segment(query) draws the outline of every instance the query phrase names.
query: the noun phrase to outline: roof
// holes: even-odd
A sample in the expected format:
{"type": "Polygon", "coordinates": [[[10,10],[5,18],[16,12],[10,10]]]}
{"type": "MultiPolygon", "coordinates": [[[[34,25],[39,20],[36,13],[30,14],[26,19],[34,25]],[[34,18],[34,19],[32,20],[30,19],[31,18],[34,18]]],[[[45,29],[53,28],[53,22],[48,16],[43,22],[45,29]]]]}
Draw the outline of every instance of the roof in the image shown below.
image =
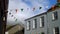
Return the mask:
{"type": "Polygon", "coordinates": [[[48,12],[54,11],[55,10],[59,8],[60,8],[58,5],[60,4],[60,3],[56,3],[58,4],[52,6],[51,8],[47,10],[47,12],[42,13],[34,16],[27,19],[25,19],[25,21],[33,18],[39,16],[47,13],[48,12]],[[52,11],[52,9],[53,9],[53,10],[52,11]]]}
{"type": "Polygon", "coordinates": [[[13,28],[18,25],[23,28],[25,28],[18,24],[15,25],[9,26],[10,27],[6,28],[6,32],[7,31],[13,28]]]}
{"type": "Polygon", "coordinates": [[[5,30],[7,31],[14,27],[15,26],[17,25],[12,25],[14,26],[10,26],[5,30]]]}
{"type": "Polygon", "coordinates": [[[55,4],[57,5],[53,5],[55,6],[50,8],[50,10],[49,8],[47,12],[50,12],[60,8],[58,5],[59,4],[60,4],[60,3],[55,4]],[[54,10],[51,9],[55,8],[54,9],[54,10]]]}
{"type": "Polygon", "coordinates": [[[33,18],[38,16],[48,13],[46,12],[39,14],[29,18],[25,19],[25,21],[33,18]]]}

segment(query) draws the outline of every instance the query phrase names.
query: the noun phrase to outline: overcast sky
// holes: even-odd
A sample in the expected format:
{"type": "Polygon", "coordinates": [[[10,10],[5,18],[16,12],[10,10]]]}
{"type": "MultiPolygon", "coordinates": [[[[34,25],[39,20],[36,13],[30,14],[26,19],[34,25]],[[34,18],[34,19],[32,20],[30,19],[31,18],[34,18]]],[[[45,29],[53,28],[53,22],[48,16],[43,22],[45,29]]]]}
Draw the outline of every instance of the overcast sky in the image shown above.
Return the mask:
{"type": "Polygon", "coordinates": [[[47,8],[48,10],[51,6],[56,4],[57,3],[56,0],[9,0],[9,5],[8,9],[9,13],[8,11],[8,17],[7,15],[8,19],[7,17],[7,23],[12,24],[21,23],[22,21],[23,25],[25,23],[24,20],[31,17],[36,15],[39,14],[40,14],[47,11],[47,8]],[[15,10],[15,9],[18,9],[17,14],[15,10]],[[33,12],[33,8],[35,7],[35,10],[33,12]],[[42,7],[40,10],[39,7],[42,7]],[[20,10],[23,8],[23,11],[20,10]],[[10,16],[13,15],[13,17],[10,16]],[[18,19],[17,20],[17,21],[14,20],[18,19]],[[27,8],[28,8],[28,9],[27,10],[27,8]],[[11,10],[12,10],[12,11],[11,12],[11,10]],[[10,13],[12,14],[9,14],[10,13]]]}

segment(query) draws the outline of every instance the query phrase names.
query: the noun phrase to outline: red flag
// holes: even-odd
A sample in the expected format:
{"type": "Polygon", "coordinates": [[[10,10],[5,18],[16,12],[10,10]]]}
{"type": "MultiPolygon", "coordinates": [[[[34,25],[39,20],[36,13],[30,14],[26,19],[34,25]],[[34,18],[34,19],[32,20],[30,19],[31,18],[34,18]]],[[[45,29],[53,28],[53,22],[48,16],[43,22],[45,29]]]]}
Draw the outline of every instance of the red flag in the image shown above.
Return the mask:
{"type": "Polygon", "coordinates": [[[33,8],[33,12],[35,9],[36,8],[33,8]]]}

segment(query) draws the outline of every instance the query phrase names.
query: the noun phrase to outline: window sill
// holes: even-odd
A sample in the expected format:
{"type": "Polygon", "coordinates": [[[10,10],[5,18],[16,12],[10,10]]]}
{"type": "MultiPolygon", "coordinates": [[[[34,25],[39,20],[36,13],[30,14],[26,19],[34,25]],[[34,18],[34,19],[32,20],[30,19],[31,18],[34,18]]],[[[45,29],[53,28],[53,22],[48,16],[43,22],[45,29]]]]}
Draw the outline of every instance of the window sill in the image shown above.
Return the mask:
{"type": "Polygon", "coordinates": [[[41,27],[39,28],[45,28],[43,27],[45,26],[41,27]]]}
{"type": "Polygon", "coordinates": [[[36,28],[32,28],[32,30],[38,29],[36,28]]]}
{"type": "Polygon", "coordinates": [[[27,31],[30,31],[30,29],[27,29],[27,31]]]}
{"type": "Polygon", "coordinates": [[[56,21],[58,19],[55,19],[51,21],[56,21]]]}

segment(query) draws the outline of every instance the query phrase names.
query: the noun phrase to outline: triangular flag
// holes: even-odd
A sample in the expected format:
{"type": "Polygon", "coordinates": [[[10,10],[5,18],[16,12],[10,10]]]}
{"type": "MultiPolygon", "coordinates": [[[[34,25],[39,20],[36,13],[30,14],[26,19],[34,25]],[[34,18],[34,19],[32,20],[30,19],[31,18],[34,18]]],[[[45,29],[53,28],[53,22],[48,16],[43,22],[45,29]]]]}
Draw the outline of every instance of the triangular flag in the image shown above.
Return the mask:
{"type": "Polygon", "coordinates": [[[15,17],[14,18],[15,20],[15,17]]]}
{"type": "Polygon", "coordinates": [[[26,9],[29,10],[29,8],[26,9]]]}
{"type": "Polygon", "coordinates": [[[18,19],[14,20],[17,21],[17,20],[18,19]]]}
{"type": "Polygon", "coordinates": [[[14,15],[10,16],[13,17],[13,16],[14,15]]]}
{"type": "Polygon", "coordinates": [[[12,12],[8,13],[11,14],[11,13],[12,12]]]}
{"type": "Polygon", "coordinates": [[[33,12],[35,9],[36,8],[33,8],[33,12]]]}
{"type": "Polygon", "coordinates": [[[16,9],[16,14],[18,10],[19,9],[16,9]]]}
{"type": "Polygon", "coordinates": [[[20,10],[23,11],[23,9],[20,10]]]}
{"type": "Polygon", "coordinates": [[[39,7],[40,10],[42,7],[39,7]]]}
{"type": "Polygon", "coordinates": [[[10,11],[12,11],[11,9],[10,11]]]}

